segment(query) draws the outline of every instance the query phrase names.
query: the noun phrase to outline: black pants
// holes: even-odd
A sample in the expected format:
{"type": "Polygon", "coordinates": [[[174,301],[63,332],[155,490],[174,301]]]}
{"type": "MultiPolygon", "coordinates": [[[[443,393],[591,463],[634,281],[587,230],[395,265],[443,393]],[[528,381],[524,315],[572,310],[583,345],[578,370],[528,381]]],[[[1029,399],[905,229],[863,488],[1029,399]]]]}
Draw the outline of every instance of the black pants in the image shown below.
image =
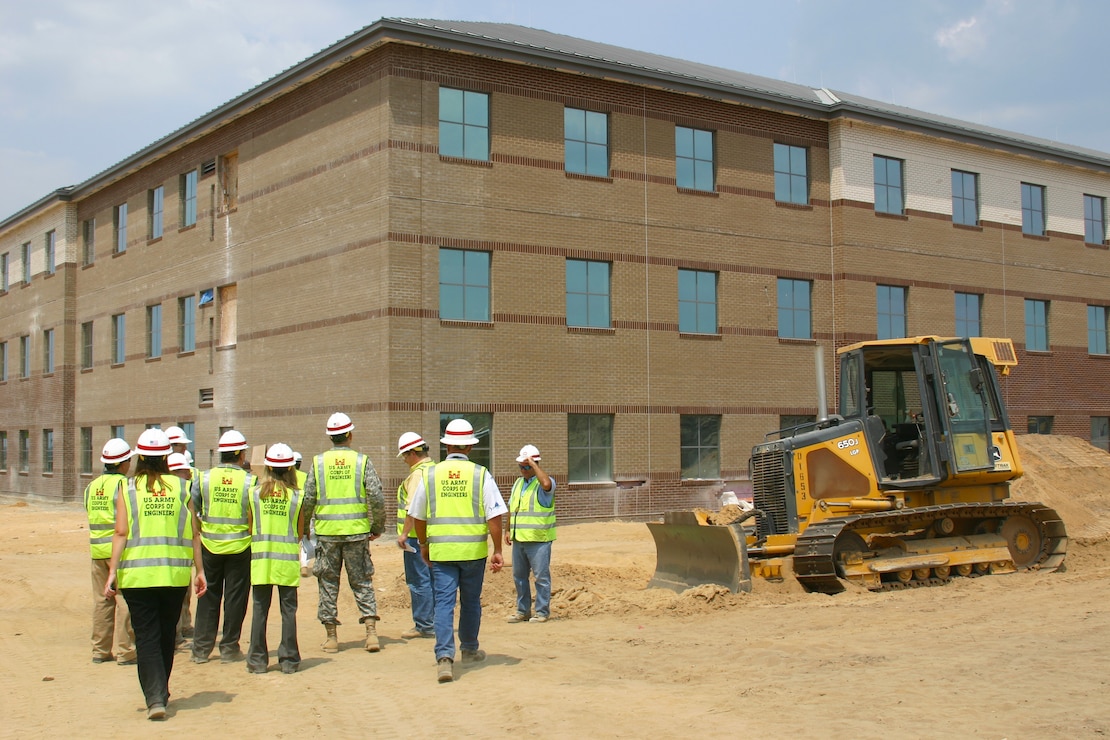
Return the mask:
{"type": "MultiPolygon", "coordinates": [[[[269,584],[252,585],[254,601],[249,651],[247,661],[249,670],[265,670],[268,665],[267,622],[272,599],[273,585],[269,584]]],[[[277,651],[279,665],[290,665],[295,669],[299,666],[300,658],[297,635],[296,614],[298,606],[298,587],[277,585],[278,596],[281,619],[281,640],[277,651]]]]}
{"type": "Polygon", "coordinates": [[[231,658],[240,652],[240,639],[249,596],[251,552],[249,546],[244,552],[228,555],[214,554],[202,545],[202,560],[208,585],[207,593],[197,600],[193,644],[193,657],[207,659],[213,651],[220,622],[221,602],[224,610],[223,628],[219,646],[220,656],[231,658]]]}
{"type": "Polygon", "coordinates": [[[168,682],[173,667],[176,636],[176,627],[187,587],[172,587],[124,588],[122,594],[128,606],[135,635],[138,677],[148,708],[154,705],[166,705],[169,697],[168,682]]]}

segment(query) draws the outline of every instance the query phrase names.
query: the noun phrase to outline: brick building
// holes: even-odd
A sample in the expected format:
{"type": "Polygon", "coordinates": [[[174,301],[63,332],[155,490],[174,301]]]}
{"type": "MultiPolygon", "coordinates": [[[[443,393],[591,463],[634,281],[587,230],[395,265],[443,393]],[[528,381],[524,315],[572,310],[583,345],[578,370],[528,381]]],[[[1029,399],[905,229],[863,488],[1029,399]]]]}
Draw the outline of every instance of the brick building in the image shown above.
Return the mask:
{"type": "Polygon", "coordinates": [[[744,485],[751,446],[780,425],[817,414],[813,354],[869,338],[922,334],[1008,336],[1018,347],[1020,364],[1005,384],[1011,419],[1017,429],[1077,435],[1105,447],[1110,404],[1107,339],[1110,274],[1105,228],[1110,156],[842,94],[507,25],[388,19],[363,29],[81,184],[53,193],[0,222],[0,361],[0,493],[72,501],[98,468],[99,449],[111,435],[134,441],[146,425],[182,424],[193,439],[198,467],[210,466],[221,429],[235,426],[254,444],[287,441],[307,457],[326,448],[325,419],[339,409],[356,421],[354,446],[372,456],[388,492],[405,474],[393,447],[400,432],[415,429],[431,439],[452,415],[465,415],[484,433],[479,455],[507,485],[519,446],[534,442],[561,485],[560,517],[646,517],[668,509],[710,504],[722,489],[744,485]]]}

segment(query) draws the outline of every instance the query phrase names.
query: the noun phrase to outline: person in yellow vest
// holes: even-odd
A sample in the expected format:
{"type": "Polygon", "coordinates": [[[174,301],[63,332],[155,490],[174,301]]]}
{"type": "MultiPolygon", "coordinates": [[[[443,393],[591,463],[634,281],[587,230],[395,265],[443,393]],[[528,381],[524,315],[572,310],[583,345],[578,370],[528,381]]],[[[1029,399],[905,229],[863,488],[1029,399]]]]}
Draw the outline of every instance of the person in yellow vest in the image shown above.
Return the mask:
{"type": "Polygon", "coordinates": [[[448,452],[446,459],[435,465],[424,468],[411,493],[407,515],[412,517],[423,559],[431,569],[434,605],[435,656],[437,661],[437,680],[441,683],[454,681],[453,666],[455,654],[454,613],[457,595],[459,604],[458,638],[463,663],[483,661],[487,655],[479,647],[478,639],[481,621],[481,595],[487,558],[492,572],[497,573],[502,569],[502,517],[508,510],[491,473],[485,468],[468,460],[467,454],[478,441],[469,422],[460,418],[449,421],[442,441],[448,452]],[[489,540],[492,536],[494,553],[489,556],[489,540]]]}
{"type": "Polygon", "coordinates": [[[277,658],[283,674],[296,673],[300,663],[296,619],[298,603],[299,569],[299,543],[303,530],[302,495],[295,473],[293,452],[288,445],[277,443],[267,451],[260,485],[252,489],[250,501],[251,539],[251,582],[254,603],[247,666],[249,673],[263,673],[267,672],[269,656],[266,635],[268,616],[273,594],[273,586],[277,587],[282,626],[277,658]]]}
{"type": "Polygon", "coordinates": [[[198,523],[191,503],[178,478],[170,474],[166,460],[171,448],[165,433],[158,429],[148,429],[140,435],[136,447],[137,462],[134,476],[122,497],[123,505],[116,507],[116,519],[108,577],[104,592],[105,598],[112,598],[119,590],[129,607],[136,638],[138,680],[144,694],[148,720],[165,719],[169,693],[168,681],[173,668],[176,628],[185,591],[192,584],[198,597],[202,597],[207,588],[198,533],[198,523]]]}
{"type": "Polygon", "coordinates": [[[100,459],[104,466],[104,472],[85,487],[84,502],[88,520],[92,568],[91,572],[94,598],[92,626],[92,663],[101,663],[115,661],[122,665],[134,665],[136,661],[133,630],[126,602],[121,598],[105,599],[104,590],[108,578],[113,536],[115,531],[116,509],[122,502],[121,496],[126,491],[132,451],[125,439],[113,438],[104,445],[100,459]]]}
{"type": "MultiPolygon", "coordinates": [[[[309,562],[315,555],[315,546],[316,542],[314,533],[310,531],[302,534],[299,550],[300,574],[302,578],[310,575],[309,562]]],[[[302,456],[300,452],[294,451],[294,471],[297,481],[297,489],[303,492],[307,476],[307,473],[301,470],[302,456]]]]}
{"type": "Polygon", "coordinates": [[[423,560],[418,549],[418,541],[415,535],[413,519],[407,515],[409,492],[421,476],[424,468],[436,464],[428,457],[428,445],[418,433],[406,431],[398,440],[398,455],[410,468],[409,476],[397,487],[397,542],[403,553],[405,577],[410,593],[411,610],[415,626],[401,634],[402,639],[411,639],[421,637],[434,637],[434,601],[432,592],[430,568],[423,560]]]}
{"type": "Polygon", "coordinates": [[[195,663],[207,663],[215,646],[222,602],[224,614],[219,650],[221,663],[229,663],[241,659],[240,639],[249,596],[251,555],[248,516],[249,491],[255,484],[255,477],[244,469],[243,465],[248,444],[244,436],[236,430],[227,430],[219,439],[220,464],[202,475],[198,491],[201,547],[209,589],[203,599],[198,599],[191,660],[195,663]]]}
{"type": "Polygon", "coordinates": [[[354,426],[347,414],[337,412],[327,419],[326,433],[332,440],[333,448],[315,457],[305,483],[303,508],[305,522],[314,524],[317,542],[313,572],[318,581],[318,619],[325,627],[327,637],[322,646],[324,652],[335,653],[339,648],[337,634],[338,619],[337,602],[341,568],[346,567],[348,581],[366,631],[364,650],[374,653],[381,651],[376,629],[377,607],[372,578],[374,569],[369,550],[370,542],[380,537],[384,529],[384,501],[380,481],[373,464],[367,456],[350,449],[354,426]]]}
{"type": "Polygon", "coordinates": [[[521,473],[511,488],[509,506],[509,526],[504,535],[506,545],[512,546],[512,570],[517,599],[515,612],[507,619],[511,623],[526,621],[541,623],[548,621],[550,614],[551,586],[550,567],[552,544],[556,538],[555,481],[539,466],[540,456],[538,448],[533,445],[524,445],[516,459],[521,473]],[[529,581],[530,575],[535,577],[535,613],[532,612],[532,595],[529,581]]]}
{"type": "MultiPolygon", "coordinates": [[[[191,455],[188,450],[188,445],[193,443],[184,432],[182,428],[174,425],[168,427],[165,431],[171,445],[173,453],[182,455],[189,473],[186,478],[178,461],[178,468],[174,467],[175,461],[170,458],[170,470],[184,480],[186,488],[192,498],[196,496],[196,487],[200,479],[200,471],[193,467],[191,455]]],[[[193,618],[191,610],[192,597],[187,589],[178,626],[178,644],[183,645],[186,639],[193,635],[193,618]]],[[[198,507],[194,500],[194,508],[198,507]]]]}

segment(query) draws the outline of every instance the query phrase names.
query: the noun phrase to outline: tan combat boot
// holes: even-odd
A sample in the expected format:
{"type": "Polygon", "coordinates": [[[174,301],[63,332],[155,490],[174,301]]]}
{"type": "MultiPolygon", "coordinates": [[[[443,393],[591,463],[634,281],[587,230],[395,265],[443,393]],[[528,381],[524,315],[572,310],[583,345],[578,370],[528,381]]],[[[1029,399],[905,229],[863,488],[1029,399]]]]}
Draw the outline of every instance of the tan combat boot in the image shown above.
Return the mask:
{"type": "Polygon", "coordinates": [[[378,637],[376,633],[376,620],[372,619],[368,619],[365,623],[366,631],[365,650],[374,653],[379,652],[381,648],[378,637]]]}
{"type": "Polygon", "coordinates": [[[337,625],[333,624],[324,624],[328,636],[322,646],[322,651],[329,653],[336,653],[339,649],[339,645],[337,639],[337,625]]]}

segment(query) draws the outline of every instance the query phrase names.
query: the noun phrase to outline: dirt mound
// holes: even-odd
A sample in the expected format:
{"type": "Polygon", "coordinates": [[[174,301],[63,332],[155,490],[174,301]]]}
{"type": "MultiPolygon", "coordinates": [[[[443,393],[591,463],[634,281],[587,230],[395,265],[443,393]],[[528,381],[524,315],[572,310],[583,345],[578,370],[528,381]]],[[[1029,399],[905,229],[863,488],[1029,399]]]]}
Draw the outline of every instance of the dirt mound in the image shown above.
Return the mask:
{"type": "Polygon", "coordinates": [[[1026,474],[1012,484],[1011,493],[1016,500],[1041,502],[1055,509],[1061,516],[1073,541],[1100,541],[1110,536],[1110,454],[1078,438],[1059,435],[1023,435],[1017,437],[1019,453],[1026,474]]]}

